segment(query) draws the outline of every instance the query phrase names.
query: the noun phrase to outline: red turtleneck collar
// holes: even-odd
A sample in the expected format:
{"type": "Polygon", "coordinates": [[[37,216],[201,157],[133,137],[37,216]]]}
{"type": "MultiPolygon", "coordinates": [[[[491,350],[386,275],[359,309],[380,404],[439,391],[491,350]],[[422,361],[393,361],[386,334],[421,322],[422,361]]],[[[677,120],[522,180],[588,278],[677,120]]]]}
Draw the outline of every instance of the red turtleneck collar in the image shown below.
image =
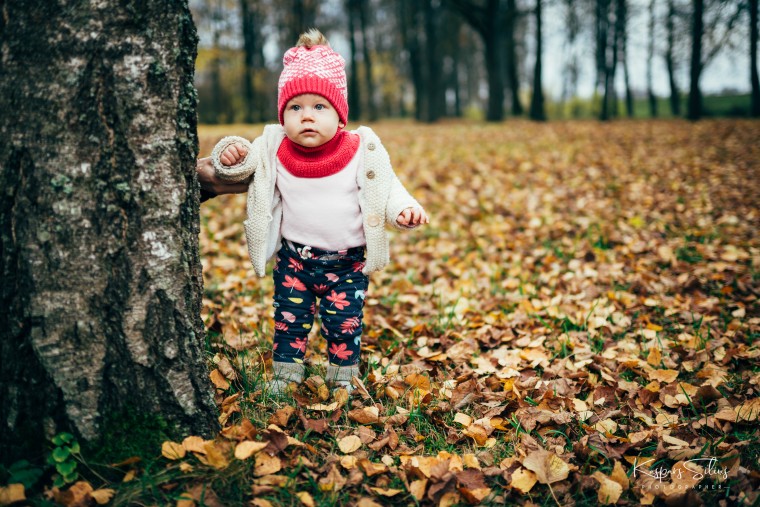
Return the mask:
{"type": "Polygon", "coordinates": [[[360,143],[360,136],[340,129],[331,140],[319,147],[304,147],[285,137],[279,147],[277,157],[286,169],[295,176],[303,178],[320,178],[335,174],[347,166],[356,153],[360,143]]]}

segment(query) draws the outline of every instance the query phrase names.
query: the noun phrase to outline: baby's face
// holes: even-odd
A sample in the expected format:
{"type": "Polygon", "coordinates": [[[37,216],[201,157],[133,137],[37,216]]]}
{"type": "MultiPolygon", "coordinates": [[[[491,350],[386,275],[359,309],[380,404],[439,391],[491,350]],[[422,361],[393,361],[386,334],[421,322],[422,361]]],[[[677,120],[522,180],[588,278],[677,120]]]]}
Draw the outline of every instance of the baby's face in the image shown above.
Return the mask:
{"type": "Polygon", "coordinates": [[[305,147],[317,147],[323,145],[334,137],[338,129],[346,126],[340,121],[337,111],[324,97],[314,94],[303,94],[295,97],[286,104],[283,115],[283,123],[287,137],[292,141],[305,147]]]}

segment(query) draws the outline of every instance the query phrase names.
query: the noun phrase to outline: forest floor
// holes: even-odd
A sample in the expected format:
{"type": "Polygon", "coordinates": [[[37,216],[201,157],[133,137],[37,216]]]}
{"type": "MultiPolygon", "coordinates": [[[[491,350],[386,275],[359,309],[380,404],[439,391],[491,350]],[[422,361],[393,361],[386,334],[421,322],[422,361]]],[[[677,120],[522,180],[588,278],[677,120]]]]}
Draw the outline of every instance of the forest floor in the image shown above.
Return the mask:
{"type": "MultiPolygon", "coordinates": [[[[116,487],[115,503],[198,505],[450,505],[757,504],[760,488],[760,307],[760,121],[711,120],[695,123],[680,121],[558,122],[543,124],[514,121],[501,124],[449,123],[427,126],[404,122],[383,122],[373,125],[389,152],[398,176],[429,212],[431,224],[410,232],[391,231],[391,266],[372,276],[365,309],[361,378],[355,394],[331,393],[324,383],[325,343],[314,326],[306,355],[310,378],[285,400],[274,400],[266,393],[266,370],[271,367],[272,279],[254,276],[244,239],[245,195],[218,197],[202,205],[201,247],[206,290],[203,317],[210,331],[206,343],[224,430],[213,442],[196,437],[165,443],[151,469],[135,468],[153,479],[116,487]]],[[[202,156],[224,135],[258,136],[261,126],[201,127],[202,156]]]]}

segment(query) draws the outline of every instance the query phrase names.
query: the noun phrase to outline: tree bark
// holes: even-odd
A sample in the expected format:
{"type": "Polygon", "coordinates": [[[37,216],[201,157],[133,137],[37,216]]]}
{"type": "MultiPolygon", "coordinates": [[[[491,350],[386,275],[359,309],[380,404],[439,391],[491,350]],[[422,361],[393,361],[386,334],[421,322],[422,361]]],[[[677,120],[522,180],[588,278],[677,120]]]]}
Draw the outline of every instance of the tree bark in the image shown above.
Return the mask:
{"type": "Polygon", "coordinates": [[[760,117],[760,81],[758,78],[758,66],[757,62],[758,54],[758,0],[749,0],[750,22],[750,65],[751,87],[751,115],[754,117],[760,117]]]}
{"type": "Polygon", "coordinates": [[[511,110],[513,116],[521,116],[524,111],[520,100],[519,91],[519,79],[517,63],[517,59],[515,35],[515,26],[518,13],[515,0],[507,0],[507,6],[505,27],[506,49],[506,76],[511,96],[511,110]]]}
{"type": "Polygon", "coordinates": [[[688,103],[687,117],[691,120],[697,120],[701,118],[702,114],[702,98],[699,83],[702,67],[702,45],[703,23],[703,11],[704,9],[703,0],[693,0],[692,35],[691,41],[692,47],[690,73],[690,89],[688,103]]]}
{"type": "Polygon", "coordinates": [[[375,90],[373,78],[372,61],[369,45],[367,12],[368,8],[368,0],[360,0],[359,5],[359,17],[362,36],[362,44],[364,65],[368,120],[373,121],[377,120],[378,114],[374,98],[375,94],[375,90]]]}
{"type": "Polygon", "coordinates": [[[426,56],[425,63],[425,81],[426,107],[423,116],[424,121],[431,123],[436,122],[441,116],[442,97],[441,68],[442,66],[438,44],[438,12],[431,1],[424,0],[423,13],[425,40],[425,52],[426,56]]]}
{"type": "Polygon", "coordinates": [[[362,117],[361,97],[360,92],[358,70],[358,61],[357,56],[358,52],[356,40],[357,10],[357,0],[347,0],[346,4],[348,17],[348,25],[350,48],[350,61],[351,65],[350,69],[349,78],[350,82],[348,92],[349,109],[351,118],[357,120],[362,117]]]}
{"type": "Polygon", "coordinates": [[[647,71],[647,91],[650,115],[650,117],[654,118],[658,116],[657,98],[653,89],[653,67],[655,40],[655,8],[656,0],[650,0],[649,5],[649,18],[648,41],[647,71]]]}
{"type": "Polygon", "coordinates": [[[537,0],[535,9],[536,23],[536,58],[534,70],[533,91],[530,112],[530,118],[537,121],[544,121],[546,118],[544,107],[544,100],[542,88],[542,0],[537,0]]]}
{"type": "Polygon", "coordinates": [[[263,51],[264,40],[260,31],[264,21],[261,6],[258,0],[240,0],[241,10],[241,18],[243,38],[244,60],[243,86],[244,92],[246,113],[245,120],[250,123],[264,121],[264,111],[262,106],[265,100],[258,88],[259,83],[256,76],[265,70],[263,51]]]}
{"type": "Polygon", "coordinates": [[[620,51],[618,57],[622,63],[623,68],[625,95],[626,111],[627,117],[632,118],[634,115],[634,108],[632,91],[630,86],[629,71],[627,60],[627,33],[628,11],[627,0],[617,0],[617,6],[616,25],[620,42],[620,51]]]}
{"type": "Polygon", "coordinates": [[[502,34],[504,30],[504,14],[501,0],[487,0],[484,6],[477,2],[462,0],[448,0],[447,4],[460,13],[467,22],[482,38],[485,48],[486,69],[489,94],[486,115],[487,121],[502,121],[504,117],[504,90],[502,34]]]}
{"type": "Polygon", "coordinates": [[[0,115],[0,266],[2,272],[0,326],[0,455],[7,459],[43,450],[46,438],[67,429],[86,442],[96,442],[102,433],[104,417],[128,410],[160,415],[182,433],[210,435],[219,427],[201,344],[205,333],[200,317],[202,281],[199,253],[199,188],[194,168],[198,146],[196,130],[196,96],[193,83],[197,36],[186,2],[145,1],[137,9],[133,4],[111,0],[83,4],[75,10],[54,0],[3,3],[0,46],[3,56],[0,78],[0,111],[14,113],[0,115]]]}
{"type": "Polygon", "coordinates": [[[675,45],[675,9],[674,0],[668,0],[668,12],[666,21],[667,37],[667,46],[665,58],[668,75],[670,91],[670,108],[672,116],[680,116],[681,112],[680,101],[680,93],[675,78],[674,43],[675,45]]]}

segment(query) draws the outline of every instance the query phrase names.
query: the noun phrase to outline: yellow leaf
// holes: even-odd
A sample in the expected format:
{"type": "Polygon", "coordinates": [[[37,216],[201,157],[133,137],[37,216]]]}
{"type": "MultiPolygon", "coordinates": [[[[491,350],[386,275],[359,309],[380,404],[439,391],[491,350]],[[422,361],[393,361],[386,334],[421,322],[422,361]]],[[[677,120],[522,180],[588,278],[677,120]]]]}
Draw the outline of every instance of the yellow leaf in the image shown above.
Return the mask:
{"type": "Polygon", "coordinates": [[[266,453],[258,453],[255,458],[254,475],[257,477],[274,474],[280,471],[282,467],[281,459],[275,456],[273,457],[266,453]]]}
{"type": "Polygon", "coordinates": [[[544,450],[530,452],[523,460],[523,466],[528,469],[534,472],[539,482],[543,484],[551,484],[565,479],[568,477],[570,469],[566,462],[565,462],[554,453],[544,450]]]}
{"type": "Polygon", "coordinates": [[[648,376],[650,380],[661,382],[668,383],[675,381],[678,376],[679,372],[677,370],[665,369],[660,370],[653,370],[648,373],[648,376]]]}
{"type": "Polygon", "coordinates": [[[265,499],[261,498],[253,498],[255,499],[251,500],[251,505],[255,507],[274,507],[274,505],[269,501],[265,499]]]}
{"type": "Polygon", "coordinates": [[[338,445],[341,451],[345,454],[349,454],[356,451],[361,447],[362,443],[359,437],[354,435],[350,435],[345,437],[338,441],[338,445]]]}
{"type": "Polygon", "coordinates": [[[296,304],[299,304],[303,302],[303,300],[304,299],[300,298],[291,297],[287,299],[291,300],[290,301],[296,304]]]}
{"type": "Polygon", "coordinates": [[[381,505],[376,502],[372,499],[371,498],[363,497],[357,502],[356,506],[359,507],[382,507],[381,505]]]}
{"type": "Polygon", "coordinates": [[[409,486],[409,492],[419,501],[423,500],[428,481],[427,479],[422,479],[418,480],[414,480],[409,486]]]}
{"type": "Polygon", "coordinates": [[[8,505],[13,503],[22,501],[26,500],[25,493],[25,489],[23,484],[14,483],[4,487],[0,487],[0,505],[8,505]]]}
{"type": "Polygon", "coordinates": [[[756,421],[760,412],[760,398],[754,398],[734,408],[734,409],[739,420],[751,422],[756,421]]]}
{"type": "Polygon", "coordinates": [[[536,474],[531,471],[521,467],[519,469],[512,473],[512,479],[510,486],[516,489],[522,493],[527,494],[537,482],[536,474]]]}
{"type": "Polygon", "coordinates": [[[649,349],[649,353],[647,357],[647,363],[653,366],[659,366],[661,362],[662,358],[661,352],[659,347],[652,347],[649,349]]]}
{"type": "Polygon", "coordinates": [[[622,486],[617,482],[611,479],[599,471],[592,473],[592,477],[598,481],[600,485],[598,492],[598,500],[603,505],[608,505],[617,503],[623,491],[622,486]]]}
{"type": "Polygon", "coordinates": [[[201,437],[195,436],[188,436],[183,440],[182,444],[185,449],[190,452],[195,452],[205,454],[205,441],[201,437]]]}
{"type": "Polygon", "coordinates": [[[342,457],[340,461],[341,465],[344,469],[349,470],[356,468],[358,463],[358,459],[354,456],[348,455],[342,457]]]}
{"type": "Polygon", "coordinates": [[[221,447],[214,441],[210,441],[205,444],[206,456],[205,456],[207,464],[218,470],[222,470],[228,466],[230,462],[225,448],[221,447]]]}
{"type": "Polygon", "coordinates": [[[315,507],[315,503],[310,493],[306,492],[297,492],[296,495],[304,506],[309,507],[315,507]]]}
{"type": "Polygon", "coordinates": [[[469,415],[460,412],[456,414],[454,418],[454,422],[458,423],[466,427],[471,425],[473,420],[469,415]]]}
{"type": "Polygon", "coordinates": [[[629,479],[620,461],[616,461],[614,465],[613,471],[610,475],[610,479],[611,479],[620,484],[624,491],[628,489],[630,484],[629,479]]]}
{"type": "Polygon", "coordinates": [[[180,444],[170,441],[165,441],[162,445],[162,455],[166,458],[171,460],[175,460],[184,458],[186,454],[186,449],[180,444]]]}
{"type": "Polygon", "coordinates": [[[104,505],[108,504],[111,499],[115,494],[115,489],[99,489],[90,493],[93,499],[100,505],[104,505]]]}
{"type": "Polygon", "coordinates": [[[243,460],[247,459],[256,453],[264,449],[268,444],[268,442],[257,442],[248,440],[239,443],[236,447],[234,453],[235,457],[239,460],[243,460]]]}
{"type": "Polygon", "coordinates": [[[392,497],[399,494],[404,491],[400,489],[387,489],[376,487],[371,487],[370,490],[381,496],[392,497]]]}

